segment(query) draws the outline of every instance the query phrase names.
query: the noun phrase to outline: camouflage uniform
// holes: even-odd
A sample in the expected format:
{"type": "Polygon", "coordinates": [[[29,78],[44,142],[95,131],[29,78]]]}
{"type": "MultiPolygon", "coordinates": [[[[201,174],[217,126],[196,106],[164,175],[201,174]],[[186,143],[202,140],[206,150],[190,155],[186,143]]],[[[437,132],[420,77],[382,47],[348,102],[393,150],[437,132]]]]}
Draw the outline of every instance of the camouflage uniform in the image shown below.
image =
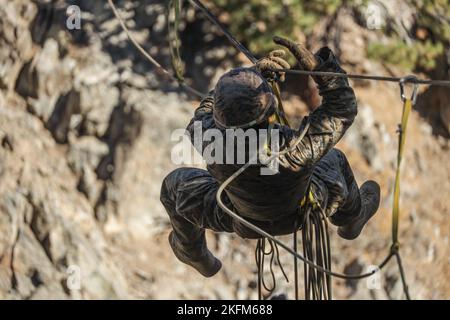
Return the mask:
{"type": "MultiPolygon", "coordinates": [[[[260,175],[261,164],[252,165],[230,184],[223,196],[224,203],[240,215],[273,235],[291,234],[300,218],[298,212],[299,203],[310,186],[313,193],[326,209],[332,223],[339,226],[345,225],[359,214],[361,205],[359,190],[345,155],[334,147],[352,123],[357,113],[356,97],[346,78],[320,77],[315,79],[319,87],[319,92],[323,99],[322,104],[309,115],[310,126],[304,138],[293,150],[279,158],[279,173],[272,175],[260,175]]],[[[194,168],[180,168],[170,173],[163,181],[161,192],[161,200],[169,215],[174,232],[184,256],[194,258],[200,255],[206,249],[205,228],[220,232],[234,232],[245,238],[258,238],[257,234],[233,220],[216,204],[216,193],[220,184],[242,166],[237,164],[209,164],[205,170],[194,168]]],[[[217,127],[213,117],[214,93],[204,98],[187,128],[193,138],[194,121],[201,121],[203,130],[217,127]]],[[[319,52],[321,64],[315,69],[319,71],[344,72],[329,48],[322,48],[319,52]]],[[[290,145],[300,134],[306,124],[305,118],[298,130],[277,125],[284,145],[290,145]]],[[[211,142],[204,142],[203,148],[211,142]]]]}

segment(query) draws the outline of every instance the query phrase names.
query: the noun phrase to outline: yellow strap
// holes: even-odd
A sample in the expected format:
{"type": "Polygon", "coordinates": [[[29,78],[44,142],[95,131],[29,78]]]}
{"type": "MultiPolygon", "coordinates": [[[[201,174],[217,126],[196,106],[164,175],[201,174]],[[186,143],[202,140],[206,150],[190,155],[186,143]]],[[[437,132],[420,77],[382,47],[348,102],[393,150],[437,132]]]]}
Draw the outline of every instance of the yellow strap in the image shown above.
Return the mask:
{"type": "Polygon", "coordinates": [[[404,148],[406,136],[406,133],[409,115],[412,107],[412,103],[410,99],[405,99],[404,103],[401,123],[399,133],[399,142],[397,158],[397,164],[395,181],[392,217],[392,234],[393,248],[398,248],[399,244],[398,240],[399,218],[400,210],[399,206],[400,192],[400,169],[404,148]]]}
{"type": "Polygon", "coordinates": [[[276,110],[277,120],[280,124],[290,126],[288,121],[284,114],[284,110],[282,101],[279,87],[277,83],[273,82],[271,83],[272,89],[277,97],[278,103],[278,107],[276,110]]]}
{"type": "Polygon", "coordinates": [[[319,205],[318,204],[315,199],[313,194],[310,189],[308,193],[308,194],[304,196],[300,203],[300,206],[303,207],[307,204],[307,203],[312,204],[313,208],[315,208],[319,205]]]}
{"type": "Polygon", "coordinates": [[[268,137],[264,146],[264,149],[268,155],[270,155],[271,131],[275,125],[272,125],[276,122],[282,125],[286,125],[289,126],[289,123],[287,119],[284,115],[284,111],[281,96],[279,87],[277,83],[275,82],[270,82],[272,89],[274,92],[278,102],[274,115],[272,115],[269,119],[269,133],[268,137]]]}

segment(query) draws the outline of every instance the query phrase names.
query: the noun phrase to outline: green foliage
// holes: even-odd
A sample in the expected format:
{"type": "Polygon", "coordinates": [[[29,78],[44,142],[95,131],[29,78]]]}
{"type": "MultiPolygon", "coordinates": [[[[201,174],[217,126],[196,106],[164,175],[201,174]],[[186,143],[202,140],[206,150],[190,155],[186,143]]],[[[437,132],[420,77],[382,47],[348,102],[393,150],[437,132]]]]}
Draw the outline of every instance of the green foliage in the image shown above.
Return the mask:
{"type": "Polygon", "coordinates": [[[374,59],[401,66],[409,70],[422,69],[420,70],[430,71],[437,67],[437,60],[444,52],[444,48],[448,47],[450,43],[450,0],[409,0],[411,5],[415,7],[419,13],[416,18],[417,27],[430,35],[427,39],[415,39],[413,43],[408,45],[399,39],[395,34],[391,35],[391,42],[387,44],[383,43],[373,43],[368,45],[368,57],[374,59]]]}
{"type": "Polygon", "coordinates": [[[433,34],[437,39],[438,42],[444,42],[448,45],[450,42],[450,0],[411,0],[413,5],[417,7],[420,13],[417,18],[419,25],[430,29],[433,34]]]}
{"type": "MultiPolygon", "coordinates": [[[[231,32],[247,45],[252,52],[261,55],[273,49],[272,35],[277,35],[296,38],[301,30],[307,37],[318,21],[333,14],[342,6],[359,9],[366,4],[368,0],[357,0],[353,1],[343,0],[245,0],[208,0],[210,7],[217,9],[216,15],[226,13],[225,17],[231,32]]],[[[430,36],[422,39],[411,39],[411,44],[404,43],[400,36],[393,31],[389,36],[389,42],[367,44],[367,54],[369,58],[401,66],[412,71],[416,69],[431,70],[436,67],[438,59],[449,45],[450,39],[450,0],[407,0],[418,12],[416,19],[417,26],[427,31],[430,36]]]]}
{"type": "Polygon", "coordinates": [[[310,32],[312,27],[324,16],[333,14],[345,0],[319,0],[315,1],[297,0],[283,0],[279,1],[267,0],[210,0],[216,8],[221,8],[222,12],[230,13],[229,26],[232,33],[237,35],[239,40],[247,42],[250,50],[256,53],[263,53],[273,49],[272,35],[277,35],[291,37],[295,36],[300,30],[306,34],[310,32]]]}
{"type": "Polygon", "coordinates": [[[437,43],[435,44],[430,41],[418,42],[411,45],[408,45],[401,41],[394,41],[388,44],[382,43],[369,43],[367,51],[369,58],[385,62],[389,64],[397,65],[409,70],[413,70],[418,68],[426,70],[431,70],[436,67],[436,58],[440,56],[443,52],[443,43],[437,43]]]}

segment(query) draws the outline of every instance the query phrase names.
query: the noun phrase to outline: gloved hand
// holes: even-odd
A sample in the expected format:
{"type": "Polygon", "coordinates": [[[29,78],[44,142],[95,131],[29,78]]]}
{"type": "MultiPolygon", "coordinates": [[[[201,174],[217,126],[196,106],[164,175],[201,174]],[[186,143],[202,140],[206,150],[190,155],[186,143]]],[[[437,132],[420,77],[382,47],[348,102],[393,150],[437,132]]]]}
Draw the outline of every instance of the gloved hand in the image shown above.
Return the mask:
{"type": "Polygon", "coordinates": [[[279,49],[270,52],[267,56],[259,60],[255,65],[256,69],[263,75],[263,77],[270,81],[275,80],[278,74],[278,78],[282,83],[285,79],[285,72],[275,72],[271,70],[276,69],[290,69],[289,63],[283,59],[285,55],[285,51],[279,49]]]}
{"type": "MultiPolygon", "coordinates": [[[[300,66],[303,70],[312,71],[320,71],[331,72],[346,73],[340,66],[332,51],[327,47],[323,47],[315,54],[312,53],[300,44],[297,44],[287,39],[276,36],[272,40],[277,44],[286,47],[295,57],[297,59],[300,66]]],[[[348,80],[334,76],[328,75],[324,75],[320,76],[311,76],[322,89],[332,89],[341,86],[348,85],[348,80]]]]}
{"type": "Polygon", "coordinates": [[[273,41],[277,44],[286,47],[294,56],[297,60],[301,68],[305,70],[310,71],[314,70],[321,62],[317,57],[303,46],[292,41],[278,36],[274,36],[273,41]]]}

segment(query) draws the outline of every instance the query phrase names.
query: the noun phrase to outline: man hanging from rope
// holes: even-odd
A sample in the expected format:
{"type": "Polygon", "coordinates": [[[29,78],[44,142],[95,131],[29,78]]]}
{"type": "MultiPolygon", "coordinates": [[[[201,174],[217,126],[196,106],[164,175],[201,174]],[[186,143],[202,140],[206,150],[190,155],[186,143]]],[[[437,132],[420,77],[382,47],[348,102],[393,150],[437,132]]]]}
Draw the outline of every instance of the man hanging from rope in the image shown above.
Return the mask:
{"type": "MultiPolygon", "coordinates": [[[[280,134],[281,148],[295,146],[291,151],[279,157],[279,172],[273,175],[260,175],[261,165],[252,165],[234,181],[230,185],[223,197],[224,203],[240,215],[272,235],[282,235],[293,233],[303,220],[297,207],[310,190],[314,198],[324,209],[331,222],[338,227],[338,234],[349,241],[358,237],[366,223],[377,211],[380,200],[380,187],[375,181],[366,181],[359,189],[345,155],[334,147],[352,123],[357,113],[356,97],[347,79],[331,76],[314,76],[323,103],[304,119],[298,131],[276,122],[276,97],[268,82],[276,77],[283,78],[284,74],[274,74],[273,69],[289,68],[289,64],[283,59],[284,50],[275,50],[251,68],[236,68],[223,75],[212,92],[204,98],[187,128],[193,143],[195,122],[200,121],[204,132],[208,129],[219,129],[225,137],[225,130],[231,128],[254,129],[277,128],[280,134]],[[305,137],[300,142],[296,141],[309,122],[305,137]]],[[[181,261],[193,267],[205,277],[211,277],[221,269],[221,263],[206,247],[205,228],[218,232],[234,232],[244,238],[260,238],[258,234],[229,217],[217,204],[216,195],[219,185],[240,168],[242,164],[216,164],[207,165],[207,171],[196,168],[179,168],[170,173],[163,181],[160,199],[169,215],[173,230],[169,236],[169,242],[176,257],[181,261]]],[[[275,43],[285,47],[295,56],[301,69],[319,71],[344,72],[331,50],[325,46],[314,55],[305,48],[286,39],[274,37],[275,43]]],[[[202,154],[204,149],[213,142],[205,141],[198,151],[202,154]]],[[[228,148],[224,145],[223,150],[225,155],[228,148]]]]}

